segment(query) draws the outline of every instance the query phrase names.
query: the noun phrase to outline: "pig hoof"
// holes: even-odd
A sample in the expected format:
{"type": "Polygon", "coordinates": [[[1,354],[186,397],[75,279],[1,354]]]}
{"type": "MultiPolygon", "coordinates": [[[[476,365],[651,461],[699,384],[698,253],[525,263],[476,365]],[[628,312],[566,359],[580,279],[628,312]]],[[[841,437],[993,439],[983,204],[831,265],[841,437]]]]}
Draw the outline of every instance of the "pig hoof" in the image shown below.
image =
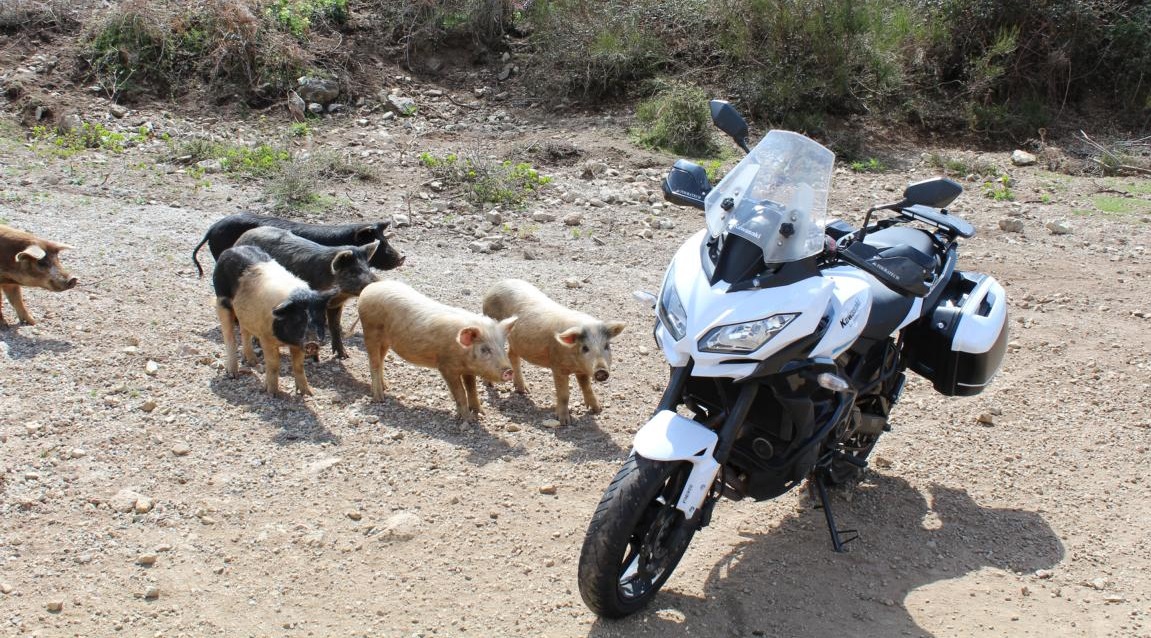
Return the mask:
{"type": "Polygon", "coordinates": [[[600,414],[602,411],[602,407],[597,405],[592,406],[588,406],[588,412],[591,414],[600,414]]]}

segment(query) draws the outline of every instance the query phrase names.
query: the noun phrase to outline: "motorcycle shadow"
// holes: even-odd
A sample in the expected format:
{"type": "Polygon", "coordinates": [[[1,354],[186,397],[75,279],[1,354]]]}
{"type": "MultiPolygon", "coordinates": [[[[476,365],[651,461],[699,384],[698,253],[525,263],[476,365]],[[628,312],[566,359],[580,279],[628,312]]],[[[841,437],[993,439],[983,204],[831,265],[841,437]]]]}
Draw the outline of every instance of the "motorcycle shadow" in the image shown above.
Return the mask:
{"type": "MultiPolygon", "coordinates": [[[[935,485],[923,494],[902,479],[873,473],[855,489],[850,503],[839,493],[832,499],[840,528],[858,528],[863,535],[842,554],[832,553],[822,511],[811,507],[787,516],[771,531],[747,534],[710,568],[702,597],[674,592],[675,581],[702,558],[692,550],[720,525],[701,531],[665,589],[646,610],[618,623],[598,619],[589,634],[593,636],[632,635],[639,631],[653,631],[660,636],[753,636],[776,637],[849,635],[860,638],[889,638],[893,636],[935,636],[917,623],[905,603],[909,594],[926,585],[960,578],[986,568],[1022,573],[1051,568],[1060,562],[1065,551],[1055,532],[1037,512],[979,506],[964,490],[935,485]]],[[[985,619],[975,614],[961,614],[972,630],[985,619]]],[[[723,502],[717,508],[717,524],[723,515],[723,502]]],[[[956,600],[953,610],[962,610],[963,602],[956,600]]]]}

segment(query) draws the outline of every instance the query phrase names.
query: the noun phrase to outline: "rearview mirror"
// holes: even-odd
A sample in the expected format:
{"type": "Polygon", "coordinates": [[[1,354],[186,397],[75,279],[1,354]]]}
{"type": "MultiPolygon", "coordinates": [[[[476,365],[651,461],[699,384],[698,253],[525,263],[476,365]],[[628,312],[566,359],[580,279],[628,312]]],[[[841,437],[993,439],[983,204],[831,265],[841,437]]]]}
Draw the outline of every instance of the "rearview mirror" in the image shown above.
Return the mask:
{"type": "Polygon", "coordinates": [[[716,127],[733,138],[736,143],[746,152],[750,152],[747,144],[748,126],[744,119],[729,102],[722,100],[710,100],[709,105],[712,120],[716,127]]]}

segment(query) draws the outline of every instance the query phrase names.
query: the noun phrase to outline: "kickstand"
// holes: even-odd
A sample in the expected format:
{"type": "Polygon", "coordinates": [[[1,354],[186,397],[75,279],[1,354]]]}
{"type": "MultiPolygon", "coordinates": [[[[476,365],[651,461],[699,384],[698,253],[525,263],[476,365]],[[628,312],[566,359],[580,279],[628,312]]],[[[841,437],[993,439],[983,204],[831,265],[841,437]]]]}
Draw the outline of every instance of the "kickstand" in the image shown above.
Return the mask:
{"type": "Polygon", "coordinates": [[[858,530],[852,529],[838,530],[824,478],[818,470],[811,479],[814,483],[820,502],[819,508],[823,510],[835,552],[844,553],[846,544],[859,538],[858,530]]]}

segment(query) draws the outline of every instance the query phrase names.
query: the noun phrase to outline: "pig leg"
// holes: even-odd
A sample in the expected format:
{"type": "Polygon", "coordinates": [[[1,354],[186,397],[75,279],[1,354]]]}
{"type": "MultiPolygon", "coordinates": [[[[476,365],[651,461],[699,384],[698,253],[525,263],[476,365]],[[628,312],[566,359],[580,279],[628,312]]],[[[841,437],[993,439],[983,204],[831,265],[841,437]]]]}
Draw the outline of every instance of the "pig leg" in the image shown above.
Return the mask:
{"type": "Polygon", "coordinates": [[[336,358],[341,359],[345,359],[350,358],[342,342],[342,329],[341,320],[344,303],[327,308],[327,323],[332,336],[332,345],[336,358]]]}
{"type": "Polygon", "coordinates": [[[311,396],[313,393],[307,381],[304,371],[304,363],[305,355],[302,349],[297,347],[291,346],[289,352],[291,359],[292,372],[295,382],[297,393],[303,396],[311,396]]]}
{"type": "Polygon", "coordinates": [[[515,392],[522,394],[527,394],[526,384],[521,371],[521,358],[515,353],[509,350],[509,360],[514,373],[513,380],[515,392]]]}
{"type": "Polygon", "coordinates": [[[237,353],[237,346],[234,332],[235,330],[235,320],[232,311],[217,304],[217,313],[221,326],[221,330],[225,345],[226,360],[225,367],[228,375],[234,379],[237,375],[238,370],[237,353]]]}
{"type": "Polygon", "coordinates": [[[377,344],[367,339],[365,344],[368,351],[371,376],[372,392],[373,400],[379,402],[384,400],[384,395],[387,385],[383,377],[383,366],[385,358],[389,349],[389,344],[385,343],[381,344],[377,344]]]}
{"type": "Polygon", "coordinates": [[[557,420],[563,425],[569,425],[571,421],[569,406],[570,395],[569,378],[569,374],[553,370],[553,377],[556,393],[556,406],[555,411],[557,420]]]}
{"type": "Polygon", "coordinates": [[[473,375],[464,375],[463,380],[467,398],[468,406],[472,413],[476,415],[482,414],[482,408],[479,397],[477,386],[477,378],[473,375]]]}
{"type": "Polygon", "coordinates": [[[576,378],[583,395],[585,405],[587,406],[590,413],[595,414],[601,413],[602,409],[594,393],[590,377],[584,374],[576,374],[576,378]]]}
{"type": "Polygon", "coordinates": [[[265,381],[266,389],[269,395],[278,397],[283,396],[279,389],[279,374],[281,358],[281,354],[278,345],[273,345],[270,343],[265,343],[262,338],[259,342],[264,353],[265,363],[265,381]]]}
{"type": "Polygon", "coordinates": [[[19,321],[27,325],[35,325],[36,323],[27,310],[23,302],[21,286],[16,284],[8,284],[0,286],[3,290],[5,296],[15,311],[19,321]]]}
{"type": "MultiPolygon", "coordinates": [[[[259,364],[253,346],[253,341],[252,336],[241,324],[240,329],[240,338],[243,345],[243,356],[246,364],[254,368],[259,364]]],[[[263,343],[261,343],[261,349],[265,349],[263,343]]],[[[278,360],[278,352],[277,354],[277,362],[278,360]]]]}
{"type": "Polygon", "coordinates": [[[468,403],[467,393],[465,389],[464,383],[459,374],[455,373],[450,373],[441,370],[441,374],[446,382],[456,404],[458,418],[466,423],[473,419],[468,403]]]}

